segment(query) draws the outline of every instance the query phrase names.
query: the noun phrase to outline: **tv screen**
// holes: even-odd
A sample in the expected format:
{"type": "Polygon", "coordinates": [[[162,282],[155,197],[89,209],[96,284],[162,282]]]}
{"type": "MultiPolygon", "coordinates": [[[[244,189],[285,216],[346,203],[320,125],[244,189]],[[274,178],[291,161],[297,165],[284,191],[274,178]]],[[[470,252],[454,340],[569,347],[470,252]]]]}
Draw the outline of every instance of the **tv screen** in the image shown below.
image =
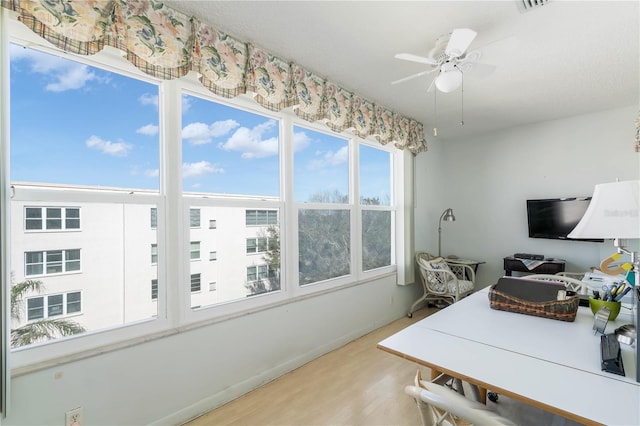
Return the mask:
{"type": "Polygon", "coordinates": [[[570,239],[567,236],[575,227],[581,219],[586,211],[592,197],[585,197],[583,198],[571,198],[541,199],[527,200],[527,206],[528,228],[530,238],[561,239],[565,240],[588,241],[603,242],[603,239],[570,239]]]}

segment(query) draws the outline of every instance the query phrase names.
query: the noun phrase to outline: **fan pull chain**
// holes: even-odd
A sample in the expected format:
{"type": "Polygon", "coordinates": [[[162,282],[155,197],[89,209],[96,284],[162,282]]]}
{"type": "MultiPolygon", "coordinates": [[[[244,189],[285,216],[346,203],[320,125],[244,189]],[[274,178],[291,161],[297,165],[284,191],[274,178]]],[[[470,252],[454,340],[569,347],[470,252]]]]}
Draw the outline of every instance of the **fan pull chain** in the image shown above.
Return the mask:
{"type": "Polygon", "coordinates": [[[436,100],[437,94],[438,89],[435,89],[434,92],[434,124],[433,133],[434,137],[437,137],[437,104],[436,100]]]}
{"type": "Polygon", "coordinates": [[[464,127],[464,73],[460,70],[462,76],[461,81],[461,118],[460,125],[464,127]]]}

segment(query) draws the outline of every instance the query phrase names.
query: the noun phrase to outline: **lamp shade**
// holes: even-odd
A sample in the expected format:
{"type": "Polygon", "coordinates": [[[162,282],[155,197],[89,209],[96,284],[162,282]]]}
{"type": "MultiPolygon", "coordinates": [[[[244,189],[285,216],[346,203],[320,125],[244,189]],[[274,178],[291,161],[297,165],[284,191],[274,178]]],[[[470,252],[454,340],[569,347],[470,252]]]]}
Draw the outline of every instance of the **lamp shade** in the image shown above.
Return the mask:
{"type": "Polygon", "coordinates": [[[572,238],[635,239],[640,238],[640,180],[627,181],[601,184],[596,185],[589,207],[580,221],[567,237],[572,238]]]}

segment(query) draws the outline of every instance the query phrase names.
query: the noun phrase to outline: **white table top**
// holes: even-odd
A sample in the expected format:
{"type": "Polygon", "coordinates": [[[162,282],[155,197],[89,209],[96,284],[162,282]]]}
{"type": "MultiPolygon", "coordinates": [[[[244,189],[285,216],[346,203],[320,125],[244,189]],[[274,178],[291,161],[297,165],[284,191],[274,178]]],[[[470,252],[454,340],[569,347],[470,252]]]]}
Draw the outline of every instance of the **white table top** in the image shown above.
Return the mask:
{"type": "MultiPolygon", "coordinates": [[[[497,392],[532,404],[580,422],[593,422],[612,425],[640,425],[640,384],[635,379],[635,347],[621,344],[626,377],[600,371],[600,336],[592,332],[593,316],[589,308],[580,307],[575,322],[567,322],[490,309],[487,288],[412,325],[379,343],[382,349],[497,392]]],[[[632,321],[621,313],[619,318],[607,326],[607,332],[611,332],[618,326],[632,321]]]]}

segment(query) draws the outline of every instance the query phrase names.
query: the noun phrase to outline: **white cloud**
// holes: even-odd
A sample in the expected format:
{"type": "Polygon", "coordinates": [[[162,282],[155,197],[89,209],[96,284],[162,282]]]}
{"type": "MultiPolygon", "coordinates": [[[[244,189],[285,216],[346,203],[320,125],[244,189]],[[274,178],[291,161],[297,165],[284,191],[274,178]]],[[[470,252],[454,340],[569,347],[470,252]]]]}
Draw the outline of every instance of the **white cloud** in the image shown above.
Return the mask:
{"type": "Polygon", "coordinates": [[[159,169],[147,169],[149,170],[145,170],[144,175],[148,177],[158,177],[159,175],[159,169]]]}
{"type": "Polygon", "coordinates": [[[88,139],[86,140],[85,145],[89,148],[96,149],[100,151],[105,154],[114,156],[123,157],[127,156],[133,147],[133,146],[124,142],[116,142],[106,141],[94,135],[93,135],[88,139]]]}
{"type": "Polygon", "coordinates": [[[48,54],[31,49],[19,48],[15,47],[11,49],[11,55],[12,61],[16,62],[22,60],[28,62],[29,69],[31,72],[44,75],[51,80],[45,87],[46,91],[59,92],[81,89],[86,86],[87,82],[95,80],[102,81],[87,65],[81,64],[56,56],[48,54]]]}
{"type": "Polygon", "coordinates": [[[275,127],[277,124],[275,120],[269,120],[250,129],[246,127],[239,128],[226,142],[219,145],[222,149],[229,151],[237,151],[241,152],[241,157],[246,159],[253,158],[261,158],[276,155],[278,154],[278,137],[271,137],[267,139],[263,139],[263,135],[275,127]]]}
{"type": "Polygon", "coordinates": [[[157,109],[158,105],[158,95],[151,94],[147,93],[145,93],[138,98],[138,101],[143,105],[152,105],[156,107],[157,109]]]}
{"type": "Polygon", "coordinates": [[[141,127],[136,130],[136,133],[151,136],[158,134],[159,128],[157,125],[152,124],[148,124],[146,125],[141,127]]]}
{"type": "Polygon", "coordinates": [[[182,138],[193,145],[199,145],[211,143],[214,138],[226,135],[231,131],[239,126],[239,123],[231,119],[227,119],[229,120],[217,121],[209,125],[199,122],[190,123],[182,129],[182,138]]]}
{"type": "Polygon", "coordinates": [[[298,152],[304,150],[311,142],[312,141],[310,137],[304,132],[294,132],[293,138],[293,142],[294,152],[298,152]]]}
{"type": "Polygon", "coordinates": [[[74,90],[82,88],[86,85],[87,82],[96,79],[95,73],[91,72],[87,65],[75,65],[64,70],[58,70],[58,73],[53,76],[57,81],[46,85],[46,90],[54,92],[61,92],[69,90],[74,90]]]}
{"type": "Polygon", "coordinates": [[[310,170],[318,170],[343,164],[347,162],[349,153],[347,145],[335,152],[331,151],[322,152],[318,152],[315,154],[319,157],[309,162],[308,166],[310,170]]]}
{"type": "Polygon", "coordinates": [[[183,163],[183,178],[197,177],[205,175],[210,174],[224,173],[224,169],[212,164],[207,161],[199,161],[201,162],[189,163],[183,163]]]}

